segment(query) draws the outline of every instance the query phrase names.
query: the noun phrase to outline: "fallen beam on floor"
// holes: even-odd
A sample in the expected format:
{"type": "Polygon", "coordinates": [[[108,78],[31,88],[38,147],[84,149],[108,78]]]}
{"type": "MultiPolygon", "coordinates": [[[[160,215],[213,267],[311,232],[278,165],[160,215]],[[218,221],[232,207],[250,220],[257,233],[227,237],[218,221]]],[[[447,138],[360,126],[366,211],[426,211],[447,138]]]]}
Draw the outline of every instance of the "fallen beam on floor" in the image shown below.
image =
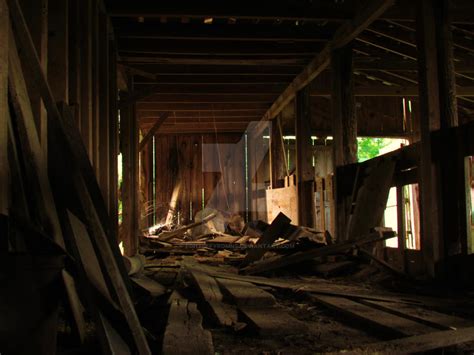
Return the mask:
{"type": "Polygon", "coordinates": [[[270,258],[248,266],[242,269],[241,271],[246,274],[255,274],[280,269],[287,266],[292,265],[308,260],[314,259],[314,258],[347,251],[354,247],[376,242],[395,237],[395,233],[391,231],[382,231],[378,232],[375,232],[359,239],[338,244],[317,248],[313,250],[295,253],[290,255],[270,258]]]}

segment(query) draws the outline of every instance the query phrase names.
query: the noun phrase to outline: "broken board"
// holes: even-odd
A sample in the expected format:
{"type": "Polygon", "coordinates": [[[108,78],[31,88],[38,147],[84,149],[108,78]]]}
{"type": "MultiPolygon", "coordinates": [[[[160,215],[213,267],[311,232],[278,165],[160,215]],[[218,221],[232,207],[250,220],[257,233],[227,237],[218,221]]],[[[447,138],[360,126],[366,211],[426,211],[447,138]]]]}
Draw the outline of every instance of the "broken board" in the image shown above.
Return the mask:
{"type": "Polygon", "coordinates": [[[197,354],[202,355],[214,355],[214,350],[211,333],[202,327],[202,318],[201,314],[198,310],[196,304],[183,299],[174,299],[171,303],[167,326],[164,335],[162,353],[164,355],[193,355],[197,354]]]}
{"type": "Polygon", "coordinates": [[[215,278],[204,273],[198,270],[189,269],[192,277],[199,291],[201,296],[206,303],[213,321],[222,326],[231,326],[237,322],[237,313],[231,306],[223,303],[223,296],[217,283],[215,278]]]}

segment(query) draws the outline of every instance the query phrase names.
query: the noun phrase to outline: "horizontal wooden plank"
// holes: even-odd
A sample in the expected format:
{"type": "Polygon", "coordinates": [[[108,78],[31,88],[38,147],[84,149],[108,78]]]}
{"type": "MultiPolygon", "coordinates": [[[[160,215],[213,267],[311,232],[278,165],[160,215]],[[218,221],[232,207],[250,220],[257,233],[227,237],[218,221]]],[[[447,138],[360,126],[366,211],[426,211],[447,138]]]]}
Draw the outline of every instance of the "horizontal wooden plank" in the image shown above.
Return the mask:
{"type": "Polygon", "coordinates": [[[208,275],[196,269],[188,268],[201,297],[205,302],[213,321],[222,326],[231,326],[237,322],[237,314],[235,310],[223,303],[223,295],[214,277],[208,275]]]}
{"type": "Polygon", "coordinates": [[[260,65],[274,66],[303,65],[307,64],[307,60],[298,58],[245,58],[247,59],[238,58],[177,58],[162,56],[149,56],[127,55],[122,54],[119,58],[119,63],[167,64],[168,65],[172,64],[177,65],[208,65],[236,66],[234,65],[243,66],[262,66],[260,65]]]}
{"type": "Polygon", "coordinates": [[[373,344],[366,345],[363,349],[354,349],[344,352],[347,354],[360,354],[360,350],[364,352],[378,352],[388,354],[409,354],[426,352],[432,350],[441,349],[460,344],[474,341],[474,327],[457,330],[451,330],[441,331],[420,335],[373,344]]]}
{"type": "Polygon", "coordinates": [[[317,53],[321,50],[321,43],[317,42],[286,42],[267,41],[263,42],[255,41],[246,42],[227,40],[200,41],[167,39],[141,38],[123,38],[118,40],[118,44],[119,52],[138,53],[147,53],[151,54],[156,53],[167,55],[231,55],[239,56],[252,55],[272,56],[285,55],[299,56],[302,55],[313,55],[317,53]]]}
{"type": "Polygon", "coordinates": [[[200,111],[198,112],[213,111],[224,112],[228,111],[232,112],[249,111],[256,111],[258,112],[263,111],[270,105],[265,103],[246,103],[242,104],[238,103],[191,103],[169,104],[141,102],[136,105],[137,111],[167,111],[171,110],[177,112],[191,112],[200,111]]]}
{"type": "Polygon", "coordinates": [[[366,325],[377,335],[384,335],[390,337],[409,336],[429,333],[435,329],[411,320],[391,314],[345,298],[317,295],[319,296],[312,296],[311,299],[322,304],[348,318],[353,325],[366,329],[366,325]]]}
{"type": "Polygon", "coordinates": [[[474,321],[465,319],[458,317],[410,305],[398,303],[363,300],[360,302],[372,307],[421,323],[440,330],[454,330],[462,328],[473,327],[474,325],[474,321]]]}
{"type": "Polygon", "coordinates": [[[149,20],[143,23],[120,19],[113,19],[114,27],[116,35],[120,38],[132,38],[161,39],[184,40],[206,41],[211,40],[244,41],[269,41],[273,42],[282,41],[307,42],[326,41],[333,35],[330,26],[305,25],[301,26],[289,25],[281,25],[277,26],[273,25],[263,24],[254,25],[250,24],[236,24],[231,26],[224,24],[186,23],[188,24],[164,23],[157,21],[149,20]]]}
{"type": "Polygon", "coordinates": [[[221,279],[217,278],[217,281],[223,290],[224,295],[227,296],[228,300],[240,307],[267,307],[275,305],[276,301],[274,296],[251,283],[236,280],[226,279],[221,279]]]}
{"type": "Polygon", "coordinates": [[[306,324],[291,316],[282,309],[277,307],[239,307],[239,319],[249,324],[250,327],[260,335],[267,336],[283,336],[306,333],[308,329],[306,324]]]}
{"type": "Polygon", "coordinates": [[[184,104],[202,104],[207,103],[211,104],[216,103],[227,104],[234,103],[238,104],[243,103],[259,104],[263,103],[272,102],[275,98],[277,94],[239,94],[241,95],[224,94],[220,95],[216,94],[207,94],[207,95],[199,93],[189,94],[178,94],[158,93],[150,96],[139,102],[177,104],[175,103],[184,104]]]}

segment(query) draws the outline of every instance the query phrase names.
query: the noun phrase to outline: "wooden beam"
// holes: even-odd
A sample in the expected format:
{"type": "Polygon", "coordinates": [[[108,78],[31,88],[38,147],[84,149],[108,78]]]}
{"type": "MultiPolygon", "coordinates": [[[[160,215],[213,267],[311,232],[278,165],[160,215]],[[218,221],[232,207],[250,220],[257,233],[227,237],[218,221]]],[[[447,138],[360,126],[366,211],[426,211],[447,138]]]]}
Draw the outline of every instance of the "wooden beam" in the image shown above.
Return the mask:
{"type": "MultiPolygon", "coordinates": [[[[1,165],[0,174],[0,215],[9,215],[9,187],[10,181],[8,165],[8,90],[9,56],[9,39],[10,25],[8,8],[5,0],[0,0],[0,68],[2,68],[0,71],[0,167],[1,165]]],[[[4,245],[4,241],[2,241],[2,246],[4,245]]]]}
{"type": "Polygon", "coordinates": [[[219,111],[224,112],[228,111],[232,112],[245,111],[249,112],[254,111],[264,111],[268,106],[268,104],[263,103],[246,103],[242,104],[236,103],[215,103],[207,104],[205,103],[191,104],[186,103],[172,104],[152,103],[146,102],[137,103],[137,110],[142,111],[170,111],[170,110],[178,112],[208,112],[219,111]]]}
{"type": "MultiPolygon", "coordinates": [[[[419,92],[418,86],[414,85],[402,86],[394,85],[390,86],[386,85],[373,85],[369,86],[358,86],[354,87],[354,96],[379,97],[414,97],[418,96],[419,92]]],[[[474,97],[474,86],[467,86],[465,87],[458,87],[456,90],[456,97],[474,97]]],[[[315,96],[330,97],[331,93],[330,89],[324,88],[315,88],[311,90],[310,96],[315,96]]]]}
{"type": "Polygon", "coordinates": [[[141,79],[136,76],[136,84],[148,85],[153,84],[225,84],[229,85],[236,84],[288,84],[294,76],[290,74],[285,76],[281,75],[248,75],[243,76],[235,75],[225,75],[222,74],[218,75],[211,75],[207,76],[203,75],[187,75],[189,76],[181,75],[160,75],[153,79],[148,78],[144,79],[141,79]]]}
{"type": "Polygon", "coordinates": [[[322,44],[319,42],[302,42],[250,41],[246,42],[227,40],[200,41],[188,40],[162,39],[136,38],[122,38],[118,40],[118,47],[121,54],[132,53],[135,55],[142,53],[149,54],[192,56],[234,56],[238,57],[255,56],[290,56],[294,57],[303,56],[313,56],[321,50],[322,44]]]}
{"type": "Polygon", "coordinates": [[[161,115],[155,123],[149,130],[140,142],[139,145],[139,151],[142,151],[147,145],[151,140],[153,136],[157,133],[160,128],[169,116],[170,112],[166,112],[162,114],[161,115]]]}
{"type": "Polygon", "coordinates": [[[281,129],[280,116],[277,116],[272,122],[271,128],[270,147],[269,154],[270,152],[270,183],[272,189],[284,187],[284,179],[287,174],[286,169],[286,157],[284,144],[281,129]]]}
{"type": "Polygon", "coordinates": [[[69,102],[69,0],[49,0],[48,33],[49,33],[48,46],[48,77],[54,97],[57,102],[69,102]]]}
{"type": "Polygon", "coordinates": [[[431,132],[439,129],[441,125],[438,75],[437,50],[435,34],[436,30],[435,20],[432,1],[427,0],[418,0],[417,35],[419,57],[418,62],[420,114],[421,143],[420,156],[421,228],[421,246],[427,273],[433,277],[437,275],[436,264],[441,259],[442,249],[441,208],[439,198],[439,172],[433,160],[431,132]]]}
{"type": "Polygon", "coordinates": [[[120,55],[120,63],[154,64],[177,65],[210,65],[227,66],[231,65],[242,66],[251,66],[270,65],[274,66],[303,65],[308,61],[302,58],[271,58],[261,59],[239,58],[188,58],[174,58],[170,56],[152,56],[120,55]]]}
{"type": "Polygon", "coordinates": [[[69,0],[69,11],[68,15],[69,19],[69,32],[68,36],[69,44],[69,73],[68,77],[69,85],[69,105],[72,106],[76,123],[80,130],[82,126],[81,121],[82,117],[81,108],[81,82],[82,84],[81,75],[82,71],[81,60],[81,29],[80,20],[81,14],[80,10],[82,2],[79,0],[69,0]]]}
{"type": "Polygon", "coordinates": [[[111,156],[110,151],[111,144],[110,129],[110,95],[116,95],[110,92],[110,76],[109,41],[109,32],[107,15],[103,13],[99,13],[98,26],[98,56],[99,60],[98,81],[98,110],[99,114],[97,118],[98,120],[98,134],[100,147],[98,150],[99,180],[103,196],[107,206],[107,210],[110,211],[110,160],[111,156]]]}
{"type": "Polygon", "coordinates": [[[309,227],[314,227],[314,179],[313,154],[311,134],[311,109],[309,93],[309,86],[298,92],[295,101],[296,112],[295,119],[296,147],[296,169],[298,209],[298,220],[297,224],[309,227]]]}
{"type": "Polygon", "coordinates": [[[171,1],[166,1],[158,3],[152,3],[145,1],[136,2],[133,7],[127,1],[115,1],[109,8],[109,12],[112,17],[156,17],[154,18],[168,17],[205,18],[205,17],[220,18],[284,20],[333,20],[350,19],[353,13],[351,7],[343,3],[330,4],[322,3],[309,3],[294,4],[290,7],[281,4],[277,4],[269,2],[264,2],[263,6],[257,6],[249,1],[240,2],[234,1],[227,2],[226,4],[217,4],[210,0],[201,1],[198,6],[195,2],[187,0],[179,4],[179,5],[171,1]]]}
{"type": "Polygon", "coordinates": [[[91,161],[93,161],[93,128],[92,83],[92,0],[86,0],[81,2],[80,30],[79,31],[81,37],[80,41],[81,45],[81,112],[81,132],[91,161]]]}
{"type": "Polygon", "coordinates": [[[118,166],[119,144],[118,100],[117,75],[117,54],[115,42],[113,40],[109,40],[109,103],[109,117],[105,118],[109,121],[109,142],[110,146],[109,151],[110,155],[109,160],[110,164],[109,201],[109,212],[111,223],[111,234],[117,238],[118,236],[118,166]]]}
{"type": "MultiPolygon", "coordinates": [[[[138,144],[139,135],[135,104],[132,103],[121,109],[120,143],[122,155],[122,170],[123,174],[122,193],[122,238],[124,246],[125,255],[129,256],[133,256],[137,253],[138,243],[139,227],[138,188],[139,183],[138,178],[138,144]]],[[[133,81],[131,78],[128,84],[129,88],[133,88],[133,81]]]]}
{"type": "Polygon", "coordinates": [[[385,0],[381,1],[371,1],[368,6],[358,13],[353,20],[342,25],[333,38],[324,48],[293,81],[283,92],[266,113],[263,117],[264,120],[268,120],[274,117],[295,97],[297,92],[307,85],[323,71],[329,66],[331,53],[333,49],[341,47],[348,43],[355,38],[387,9],[393,4],[393,0],[385,0]]]}
{"type": "Polygon", "coordinates": [[[161,92],[177,94],[213,94],[218,95],[241,94],[245,95],[254,94],[258,95],[263,94],[277,94],[285,86],[270,84],[246,84],[236,85],[214,84],[210,85],[202,84],[190,85],[192,84],[169,84],[157,84],[155,85],[151,85],[143,86],[131,92],[126,102],[121,101],[120,106],[126,105],[132,103],[143,100],[153,95],[161,92]]]}
{"type": "Polygon", "coordinates": [[[279,256],[265,259],[259,262],[241,269],[242,272],[246,274],[256,274],[270,271],[297,264],[307,260],[311,260],[317,257],[346,252],[354,247],[381,241],[395,236],[394,232],[376,232],[363,236],[359,239],[355,241],[351,241],[317,248],[307,251],[297,252],[290,255],[279,256]]]}
{"type": "Polygon", "coordinates": [[[271,103],[275,98],[277,94],[244,94],[238,95],[226,94],[222,95],[216,94],[203,94],[199,93],[187,94],[178,94],[156,93],[141,101],[143,103],[155,103],[178,104],[213,104],[217,103],[226,104],[238,104],[247,103],[254,104],[271,103]]]}
{"type": "Polygon", "coordinates": [[[262,76],[266,75],[273,76],[279,75],[286,76],[288,75],[293,76],[297,75],[305,64],[291,65],[266,65],[262,63],[258,65],[208,65],[204,64],[198,65],[186,65],[169,63],[171,64],[136,63],[138,64],[122,64],[126,70],[130,70],[133,74],[133,70],[145,71],[153,75],[153,77],[159,77],[176,76],[180,75],[185,76],[198,76],[202,75],[209,76],[231,75],[236,76],[257,75],[262,76]]]}
{"type": "Polygon", "coordinates": [[[277,41],[307,42],[326,41],[331,38],[332,32],[325,28],[316,28],[311,26],[277,25],[279,26],[260,24],[258,26],[238,24],[232,26],[220,24],[203,24],[190,23],[185,25],[172,23],[160,23],[147,21],[143,23],[132,23],[118,19],[114,19],[114,23],[117,37],[122,38],[147,39],[156,39],[180,41],[184,40],[203,41],[208,41],[223,40],[235,42],[240,41],[279,42],[277,41]]]}
{"type": "MultiPolygon", "coordinates": [[[[197,4],[191,0],[184,1],[177,4],[172,1],[163,1],[157,3],[146,1],[137,1],[132,4],[124,0],[115,0],[109,7],[110,15],[114,17],[131,17],[160,18],[173,17],[196,18],[212,18],[221,19],[236,18],[238,24],[240,19],[264,20],[298,20],[303,22],[322,21],[343,21],[352,20],[354,13],[354,3],[349,2],[337,3],[314,2],[309,4],[307,2],[295,3],[290,6],[283,2],[278,4],[270,1],[263,1],[257,5],[250,1],[229,1],[224,4],[217,4],[211,0],[202,1],[197,4]]],[[[410,0],[400,0],[384,14],[381,18],[400,21],[413,21],[415,17],[415,11],[410,0]]],[[[458,1],[454,10],[453,19],[455,23],[471,23],[471,16],[472,4],[468,1],[458,1]]]]}
{"type": "Polygon", "coordinates": [[[92,105],[92,124],[91,128],[92,142],[92,160],[97,179],[100,180],[100,159],[99,146],[100,142],[99,115],[100,115],[99,92],[100,81],[99,76],[99,67],[100,63],[99,58],[99,21],[98,4],[96,1],[92,1],[91,23],[91,43],[92,53],[91,51],[92,80],[91,85],[92,89],[91,93],[92,105]]]}
{"type": "MultiPolygon", "coordinates": [[[[346,47],[334,50],[331,58],[332,76],[332,101],[331,99],[332,110],[333,150],[333,163],[335,168],[341,166],[357,162],[357,120],[355,110],[355,102],[353,90],[354,81],[353,74],[352,47],[347,46],[346,47]]],[[[336,192],[336,206],[335,214],[336,238],[343,240],[346,235],[347,222],[351,203],[348,198],[339,198],[337,175],[336,176],[334,187],[336,192]]]]}

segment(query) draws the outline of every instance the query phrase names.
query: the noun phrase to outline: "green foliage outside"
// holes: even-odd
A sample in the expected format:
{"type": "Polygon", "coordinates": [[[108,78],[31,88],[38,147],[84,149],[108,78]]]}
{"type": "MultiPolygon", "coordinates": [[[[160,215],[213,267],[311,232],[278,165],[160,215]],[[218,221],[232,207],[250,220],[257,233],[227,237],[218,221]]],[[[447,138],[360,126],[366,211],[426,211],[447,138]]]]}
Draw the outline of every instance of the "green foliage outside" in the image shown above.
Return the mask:
{"type": "Polygon", "coordinates": [[[380,138],[372,138],[366,137],[360,138],[359,136],[358,141],[358,161],[361,162],[371,159],[379,155],[381,149],[388,145],[390,143],[390,139],[380,138]]]}

